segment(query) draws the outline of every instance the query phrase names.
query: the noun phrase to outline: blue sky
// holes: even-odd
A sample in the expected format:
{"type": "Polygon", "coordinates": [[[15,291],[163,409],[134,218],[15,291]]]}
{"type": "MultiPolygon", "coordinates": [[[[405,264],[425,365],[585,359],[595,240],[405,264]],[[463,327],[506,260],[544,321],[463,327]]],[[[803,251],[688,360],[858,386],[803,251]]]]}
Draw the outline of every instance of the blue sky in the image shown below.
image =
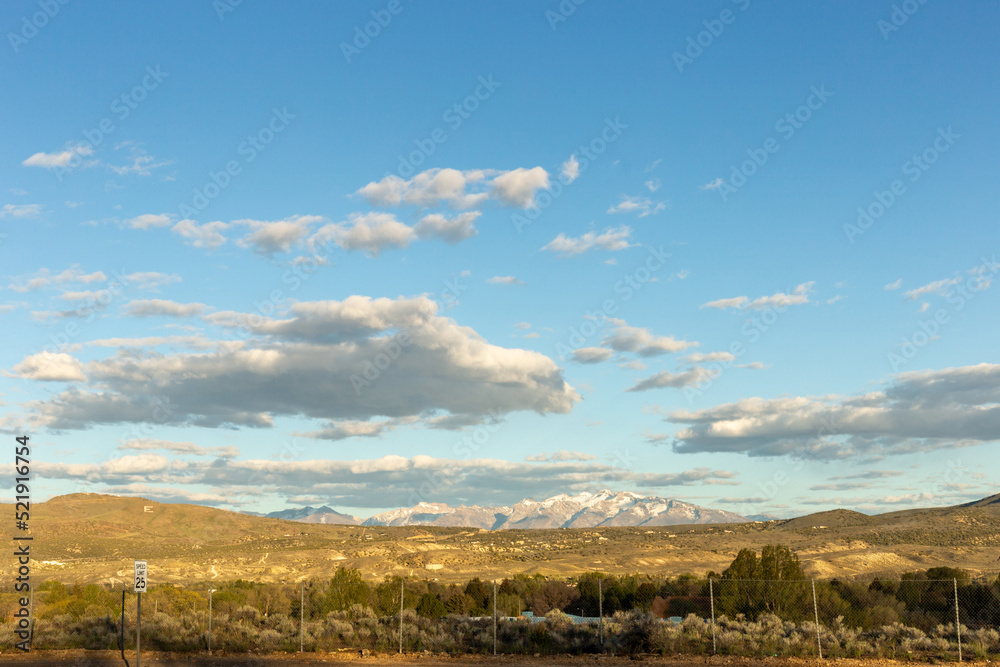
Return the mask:
{"type": "Polygon", "coordinates": [[[997,489],[990,453],[1000,438],[1000,368],[995,357],[997,318],[996,148],[1000,143],[995,35],[1000,9],[988,3],[626,3],[238,3],[9,3],[2,8],[0,198],[1,431],[32,436],[36,495],[102,491],[260,511],[320,503],[363,516],[416,502],[499,503],[607,488],[669,497],[743,513],[785,516],[841,506],[871,512],[973,500],[997,489]]]}

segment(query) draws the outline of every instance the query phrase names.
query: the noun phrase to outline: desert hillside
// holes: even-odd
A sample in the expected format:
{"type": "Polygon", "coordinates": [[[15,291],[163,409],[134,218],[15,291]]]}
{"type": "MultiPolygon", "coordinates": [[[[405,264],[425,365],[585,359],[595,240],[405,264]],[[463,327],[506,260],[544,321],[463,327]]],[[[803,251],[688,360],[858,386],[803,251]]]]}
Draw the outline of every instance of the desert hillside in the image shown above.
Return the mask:
{"type": "MultiPolygon", "coordinates": [[[[958,507],[914,510],[871,516],[839,509],[783,521],[730,524],[490,531],[457,527],[324,525],[260,517],[195,505],[161,504],[146,499],[75,493],[32,506],[33,580],[53,578],[69,582],[118,582],[131,576],[133,558],[149,560],[150,581],[191,584],[240,578],[268,581],[327,578],[338,566],[358,567],[366,577],[380,578],[389,573],[462,582],[472,577],[499,578],[522,572],[564,577],[587,571],[672,575],[721,571],[741,548],[781,542],[798,552],[807,572],[816,577],[855,576],[876,573],[898,573],[940,565],[963,567],[975,573],[994,574],[1000,569],[1000,503],[994,498],[958,507]]],[[[12,559],[0,562],[0,575],[10,578],[12,559]]]]}

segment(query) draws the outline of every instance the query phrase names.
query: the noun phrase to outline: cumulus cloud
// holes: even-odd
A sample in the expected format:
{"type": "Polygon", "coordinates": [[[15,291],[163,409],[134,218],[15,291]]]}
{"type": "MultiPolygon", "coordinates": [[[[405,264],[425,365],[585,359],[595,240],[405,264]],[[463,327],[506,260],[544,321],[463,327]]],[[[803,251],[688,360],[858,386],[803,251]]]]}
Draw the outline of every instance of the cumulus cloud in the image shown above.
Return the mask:
{"type": "Polygon", "coordinates": [[[183,219],[174,225],[170,230],[183,238],[187,244],[197,248],[215,249],[224,244],[227,239],[222,233],[230,226],[226,223],[217,221],[201,224],[189,219],[183,219]]]}
{"type": "Polygon", "coordinates": [[[153,299],[149,300],[132,300],[123,307],[123,315],[134,317],[151,317],[156,316],[179,317],[192,317],[200,315],[206,310],[206,305],[201,303],[189,303],[183,304],[168,300],[153,299]]]}
{"type": "Polygon", "coordinates": [[[162,353],[152,350],[121,350],[110,357],[89,362],[82,367],[91,384],[82,389],[73,389],[31,405],[37,423],[58,429],[78,429],[103,424],[157,421],[177,425],[270,427],[277,416],[296,416],[329,421],[416,418],[451,415],[478,416],[528,410],[540,413],[568,413],[580,396],[564,381],[562,371],[550,358],[536,352],[493,346],[471,329],[437,314],[437,305],[429,298],[374,299],[357,296],[342,301],[296,302],[281,319],[228,312],[207,314],[204,319],[224,328],[246,327],[255,338],[202,353],[162,353]],[[405,351],[390,356],[394,360],[373,380],[365,380],[368,368],[379,354],[390,355],[402,332],[406,332],[405,351]]]}
{"type": "Polygon", "coordinates": [[[535,167],[531,169],[520,168],[500,174],[492,180],[493,196],[505,205],[526,208],[534,204],[536,190],[547,189],[550,185],[548,173],[542,167],[535,167]]]}
{"type": "Polygon", "coordinates": [[[772,295],[764,296],[752,300],[745,296],[741,296],[716,300],[703,304],[701,308],[727,309],[728,308],[761,310],[770,307],[779,308],[794,305],[808,304],[814,281],[798,284],[791,293],[779,292],[772,295]]]}
{"type": "Polygon", "coordinates": [[[654,335],[649,329],[631,326],[621,319],[609,318],[608,320],[614,327],[604,340],[603,345],[619,352],[630,352],[646,357],[678,352],[700,344],[692,341],[678,340],[671,336],[654,335]]]}
{"type": "Polygon", "coordinates": [[[569,157],[561,166],[561,176],[563,181],[567,184],[571,183],[578,178],[580,171],[580,165],[574,154],[569,157]]]}
{"type": "Polygon", "coordinates": [[[630,243],[632,230],[629,226],[622,226],[618,228],[608,228],[601,232],[588,232],[579,237],[568,237],[563,232],[541,249],[545,250],[560,253],[566,256],[578,255],[593,249],[599,249],[609,251],[620,251],[634,246],[630,243]]]}
{"type": "Polygon", "coordinates": [[[536,167],[531,169],[519,168],[510,171],[488,170],[459,170],[448,168],[435,168],[424,171],[407,180],[395,175],[390,175],[381,180],[368,183],[356,192],[374,206],[381,207],[408,205],[424,207],[446,204],[456,209],[467,209],[480,207],[491,198],[503,204],[525,208],[534,204],[535,191],[549,187],[549,175],[542,167],[536,167]]]}
{"type": "Polygon", "coordinates": [[[164,213],[162,214],[144,214],[125,220],[124,223],[128,228],[147,230],[146,229],[169,226],[172,221],[172,217],[168,214],[164,213]]]}
{"type": "Polygon", "coordinates": [[[12,373],[4,372],[9,377],[19,377],[27,379],[42,381],[81,382],[86,381],[82,364],[70,354],[63,353],[41,352],[25,358],[11,369],[12,373]]]}
{"type": "Polygon", "coordinates": [[[424,216],[415,226],[414,230],[419,238],[436,238],[451,243],[456,243],[477,235],[478,231],[475,226],[475,222],[481,214],[475,211],[470,211],[459,214],[449,218],[441,214],[432,214],[424,216]]]}
{"type": "Polygon", "coordinates": [[[656,214],[666,208],[666,202],[654,202],[648,198],[622,195],[621,201],[607,210],[608,214],[627,213],[637,213],[639,218],[641,218],[656,214]]]}
{"type": "Polygon", "coordinates": [[[978,365],[898,374],[884,390],[853,396],[790,397],[773,399],[751,398],[698,411],[677,411],[670,414],[668,421],[684,426],[675,433],[674,450],[683,453],[710,452],[739,452],[754,456],[790,456],[815,459],[840,459],[858,456],[903,454],[946,447],[962,447],[1000,440],[1000,365],[983,363],[978,365]]]}
{"type": "Polygon", "coordinates": [[[322,217],[313,215],[305,216],[300,215],[277,221],[265,221],[246,219],[233,221],[231,225],[243,225],[250,228],[251,232],[237,242],[241,247],[253,249],[257,253],[269,256],[276,253],[289,251],[293,245],[305,238],[309,233],[311,225],[323,221],[322,217]]]}
{"type": "Polygon", "coordinates": [[[322,227],[311,237],[310,242],[313,246],[324,245],[331,241],[347,251],[362,250],[376,258],[385,248],[405,248],[417,237],[414,229],[397,220],[391,213],[369,213],[363,214],[355,213],[345,222],[328,224],[322,227]]]}

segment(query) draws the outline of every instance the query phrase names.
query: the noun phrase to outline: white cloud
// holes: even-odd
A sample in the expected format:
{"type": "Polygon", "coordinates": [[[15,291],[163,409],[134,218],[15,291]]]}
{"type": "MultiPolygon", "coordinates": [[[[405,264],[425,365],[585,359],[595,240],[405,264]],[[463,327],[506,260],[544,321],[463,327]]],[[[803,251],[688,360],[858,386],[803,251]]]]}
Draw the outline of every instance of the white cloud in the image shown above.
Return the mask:
{"type": "Polygon", "coordinates": [[[513,276],[495,276],[490,278],[486,282],[489,284],[514,285],[523,285],[524,283],[513,276]]]}
{"type": "Polygon", "coordinates": [[[20,218],[35,217],[40,214],[41,206],[37,204],[27,204],[23,205],[5,204],[0,210],[0,219],[11,217],[12,218],[20,218]]]}
{"type": "Polygon", "coordinates": [[[941,296],[947,296],[950,290],[949,288],[961,282],[961,278],[956,277],[949,279],[942,279],[905,292],[903,297],[909,300],[914,300],[926,294],[935,294],[941,296]]]}
{"type": "Polygon", "coordinates": [[[600,363],[609,359],[613,355],[613,350],[601,347],[584,347],[575,349],[572,354],[574,360],[580,363],[589,364],[600,363]]]}
{"type": "Polygon", "coordinates": [[[635,245],[630,243],[632,230],[628,225],[617,228],[609,228],[600,233],[596,232],[588,232],[580,237],[569,237],[561,233],[541,249],[559,253],[567,256],[581,254],[593,249],[600,249],[608,251],[618,251],[626,249],[635,245]]]}
{"type": "Polygon", "coordinates": [[[482,213],[475,211],[468,211],[449,218],[441,214],[430,214],[423,217],[414,227],[415,233],[421,238],[437,238],[450,243],[456,243],[479,234],[474,223],[482,213]]]}
{"type": "Polygon", "coordinates": [[[540,189],[547,189],[550,185],[548,173],[541,167],[537,167],[530,169],[520,168],[500,174],[492,180],[493,195],[505,205],[526,208],[534,204],[535,192],[540,189]]]}
{"type": "Polygon", "coordinates": [[[741,296],[717,300],[703,304],[701,308],[713,308],[720,309],[733,308],[742,309],[746,308],[758,310],[770,307],[784,307],[792,305],[800,305],[809,303],[809,296],[815,282],[811,281],[798,285],[790,294],[783,292],[778,292],[772,295],[760,297],[751,301],[747,296],[741,296]]]}
{"type": "Polygon", "coordinates": [[[438,314],[435,302],[425,297],[392,300],[354,296],[342,301],[294,302],[283,320],[232,312],[213,313],[204,319],[226,328],[246,327],[256,337],[203,353],[154,354],[139,356],[125,351],[83,366],[93,385],[86,390],[73,390],[31,405],[36,419],[52,428],[82,429],[95,424],[148,422],[157,411],[157,400],[170,407],[160,421],[177,425],[270,427],[275,417],[286,415],[333,421],[440,416],[473,417],[527,410],[542,413],[568,413],[580,395],[563,380],[562,372],[551,359],[534,351],[493,346],[472,330],[438,314]],[[393,336],[404,330],[409,335],[406,347],[373,381],[364,380],[366,365],[394,343],[393,336]]]}
{"type": "Polygon", "coordinates": [[[886,284],[883,289],[887,291],[896,290],[900,288],[902,283],[902,278],[898,278],[896,281],[886,284]]]}
{"type": "Polygon", "coordinates": [[[123,223],[128,227],[135,229],[139,229],[146,230],[146,229],[164,227],[170,225],[173,220],[169,214],[164,213],[162,214],[143,214],[127,220],[123,223]]]}
{"type": "Polygon", "coordinates": [[[627,213],[638,213],[639,218],[645,217],[656,214],[666,208],[666,202],[654,202],[647,198],[622,195],[621,201],[607,210],[608,214],[627,213]]]}
{"type": "Polygon", "coordinates": [[[71,355],[63,353],[41,352],[25,358],[11,369],[12,373],[3,373],[9,377],[18,377],[40,381],[60,381],[64,382],[87,381],[81,363],[71,355]]]}
{"type": "Polygon", "coordinates": [[[25,166],[32,166],[50,169],[61,167],[65,167],[80,156],[88,156],[93,154],[92,148],[87,145],[80,145],[57,153],[49,153],[39,152],[32,155],[21,163],[25,166]]]}
{"type": "Polygon", "coordinates": [[[657,388],[683,388],[691,386],[697,386],[718,376],[718,371],[695,366],[677,374],[664,371],[642,380],[626,391],[632,392],[645,391],[657,388]]]}
{"type": "Polygon", "coordinates": [[[182,278],[176,274],[166,274],[159,272],[133,272],[123,276],[124,280],[131,286],[143,289],[155,290],[162,286],[182,281],[182,278]]]}
{"type": "Polygon", "coordinates": [[[678,340],[671,336],[654,335],[647,329],[628,325],[625,321],[609,317],[608,322],[614,325],[614,329],[604,338],[603,345],[619,352],[630,352],[645,357],[657,356],[661,354],[674,353],[698,346],[698,342],[678,340]]]}
{"type": "Polygon", "coordinates": [[[393,214],[377,212],[363,214],[353,213],[346,222],[328,224],[320,228],[310,239],[310,243],[314,248],[332,241],[347,251],[362,250],[376,258],[385,248],[405,248],[417,237],[414,229],[398,221],[393,214]]]}
{"type": "Polygon", "coordinates": [[[580,172],[579,167],[581,166],[573,153],[561,166],[561,175],[564,182],[568,184],[574,182],[578,177],[580,172]]]}
{"type": "Polygon", "coordinates": [[[228,446],[206,448],[191,442],[182,442],[145,438],[139,438],[129,440],[119,446],[118,450],[135,450],[140,451],[161,449],[179,455],[212,456],[217,456],[221,458],[233,458],[239,455],[238,447],[228,446]]]}
{"type": "Polygon", "coordinates": [[[426,207],[447,204],[456,209],[478,208],[491,198],[510,206],[528,207],[534,203],[534,195],[537,190],[549,187],[549,174],[541,166],[530,169],[518,168],[510,171],[484,170],[429,169],[408,180],[395,175],[390,175],[379,181],[373,181],[356,191],[372,205],[380,207],[407,205],[426,207]]]}
{"type": "Polygon", "coordinates": [[[735,356],[728,352],[713,352],[709,353],[694,353],[686,356],[681,360],[686,363],[724,362],[729,362],[735,360],[735,356]]]}
{"type": "Polygon", "coordinates": [[[717,177],[717,178],[701,186],[701,190],[714,190],[720,188],[725,182],[721,177],[717,177]]]}
{"type": "Polygon", "coordinates": [[[670,414],[669,421],[683,426],[675,435],[674,450],[683,453],[706,452],[739,452],[754,456],[791,456],[816,459],[836,459],[865,456],[902,454],[1000,441],[1000,365],[983,363],[978,365],[898,374],[884,390],[853,396],[792,397],[772,399],[750,398],[698,411],[677,411],[670,414]]]}
{"type": "Polygon", "coordinates": [[[657,178],[652,178],[645,181],[644,184],[650,192],[655,192],[661,188],[661,181],[657,178]]]}
{"type": "Polygon", "coordinates": [[[216,221],[199,225],[195,220],[185,219],[180,221],[172,227],[171,231],[181,236],[190,245],[197,248],[215,249],[224,244],[227,240],[221,233],[229,227],[227,223],[216,221]]]}
{"type": "Polygon", "coordinates": [[[556,462],[579,461],[593,461],[599,459],[595,455],[572,451],[564,450],[558,450],[560,451],[542,453],[535,455],[530,455],[525,457],[525,461],[532,462],[556,462]]]}
{"type": "Polygon", "coordinates": [[[123,315],[134,317],[151,317],[155,316],[178,317],[192,317],[200,315],[207,309],[204,303],[191,303],[183,304],[167,300],[153,299],[151,300],[132,300],[123,307],[123,315]]]}
{"type": "Polygon", "coordinates": [[[107,280],[107,276],[100,270],[86,275],[76,264],[57,274],[53,274],[48,268],[41,268],[34,276],[23,278],[16,282],[8,285],[9,288],[17,292],[33,291],[54,285],[58,285],[76,282],[86,284],[107,280]]]}
{"type": "Polygon", "coordinates": [[[277,221],[264,221],[248,219],[237,220],[230,223],[232,225],[244,225],[251,229],[250,233],[237,242],[242,247],[252,249],[260,254],[269,256],[276,253],[289,251],[293,245],[302,240],[308,235],[311,225],[325,221],[321,216],[309,215],[305,216],[300,215],[277,221]]]}

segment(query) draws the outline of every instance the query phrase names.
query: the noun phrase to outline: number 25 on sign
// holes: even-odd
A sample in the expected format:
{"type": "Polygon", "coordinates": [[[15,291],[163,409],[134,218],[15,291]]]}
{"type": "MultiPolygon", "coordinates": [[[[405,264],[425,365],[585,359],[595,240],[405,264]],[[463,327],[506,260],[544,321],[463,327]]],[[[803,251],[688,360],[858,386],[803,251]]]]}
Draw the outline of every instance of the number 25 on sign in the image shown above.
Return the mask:
{"type": "Polygon", "coordinates": [[[147,562],[143,560],[136,560],[134,563],[134,592],[139,593],[146,592],[147,584],[147,562]]]}

